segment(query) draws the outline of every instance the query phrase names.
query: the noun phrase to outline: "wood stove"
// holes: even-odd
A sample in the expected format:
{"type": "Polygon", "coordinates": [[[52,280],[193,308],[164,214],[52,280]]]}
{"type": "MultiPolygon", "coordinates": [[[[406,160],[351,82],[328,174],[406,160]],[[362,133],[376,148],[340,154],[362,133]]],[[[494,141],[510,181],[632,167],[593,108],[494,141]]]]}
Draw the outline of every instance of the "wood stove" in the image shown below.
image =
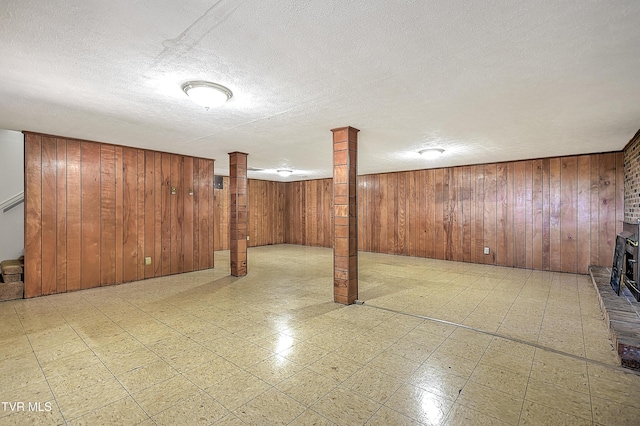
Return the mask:
{"type": "Polygon", "coordinates": [[[627,235],[626,240],[626,249],[624,267],[624,283],[633,295],[637,301],[640,301],[640,290],[638,270],[638,260],[640,260],[638,243],[640,235],[640,223],[636,222],[623,222],[623,233],[627,235]]]}

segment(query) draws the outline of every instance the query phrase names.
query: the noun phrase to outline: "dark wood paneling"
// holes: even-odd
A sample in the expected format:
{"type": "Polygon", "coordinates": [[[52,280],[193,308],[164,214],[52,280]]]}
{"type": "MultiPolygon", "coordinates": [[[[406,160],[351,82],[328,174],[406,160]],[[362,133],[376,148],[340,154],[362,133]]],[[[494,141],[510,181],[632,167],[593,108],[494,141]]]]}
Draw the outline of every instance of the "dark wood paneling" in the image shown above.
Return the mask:
{"type": "MultiPolygon", "coordinates": [[[[193,211],[194,205],[193,166],[193,157],[185,157],[183,165],[183,186],[185,190],[181,191],[183,205],[182,250],[181,254],[183,267],[184,272],[189,272],[194,270],[193,265],[193,211]]],[[[216,216],[213,223],[217,223],[216,220],[221,216],[216,216]]]]}
{"type": "Polygon", "coordinates": [[[154,262],[158,262],[155,258],[155,213],[156,199],[155,188],[156,184],[155,179],[155,153],[151,151],[146,151],[144,155],[144,170],[145,174],[144,183],[144,258],[151,258],[151,264],[147,265],[144,261],[144,278],[148,278],[155,277],[155,267],[154,262]]]}
{"type": "Polygon", "coordinates": [[[57,226],[56,261],[57,276],[56,285],[56,293],[63,293],[67,291],[67,194],[67,143],[65,139],[57,139],[57,202],[56,206],[57,226]]]}
{"type": "Polygon", "coordinates": [[[56,200],[57,190],[57,147],[56,138],[45,136],[42,139],[42,215],[41,219],[42,229],[42,294],[45,295],[56,293],[57,287],[57,258],[56,254],[57,250],[57,204],[56,200]]]}
{"type": "Polygon", "coordinates": [[[138,165],[137,156],[137,150],[132,148],[123,148],[123,250],[123,281],[128,282],[137,280],[138,249],[137,238],[138,220],[137,187],[137,169],[138,165]]]}
{"type": "Polygon", "coordinates": [[[121,284],[124,280],[124,235],[123,231],[124,225],[124,188],[123,171],[124,165],[123,154],[123,150],[121,146],[116,146],[115,149],[115,208],[115,252],[116,256],[115,261],[115,284],[121,284]]]}
{"type": "MultiPolygon", "coordinates": [[[[67,206],[66,210],[67,230],[67,292],[81,289],[81,261],[82,257],[81,236],[81,226],[82,222],[81,213],[81,195],[82,191],[81,172],[81,147],[79,141],[71,140],[67,140],[67,206]]],[[[65,213],[61,210],[60,215],[65,213]]]]}
{"type": "Polygon", "coordinates": [[[561,160],[561,209],[560,228],[561,236],[560,249],[561,271],[566,272],[573,272],[577,270],[577,209],[578,187],[577,183],[578,171],[578,164],[577,157],[563,157],[561,160]]]}
{"type": "Polygon", "coordinates": [[[172,197],[171,192],[171,154],[163,153],[161,155],[161,230],[161,275],[163,276],[171,274],[171,201],[172,197]]]}
{"type": "Polygon", "coordinates": [[[25,256],[24,278],[25,282],[25,297],[36,297],[42,295],[42,197],[42,140],[41,135],[27,134],[25,139],[25,256]]]}
{"type": "Polygon", "coordinates": [[[116,192],[115,169],[115,146],[101,145],[100,190],[100,206],[101,210],[100,217],[100,232],[101,238],[100,261],[100,270],[101,268],[100,281],[101,285],[109,285],[116,282],[116,192]]]}
{"type": "MultiPolygon", "coordinates": [[[[620,153],[542,159],[493,164],[360,176],[358,182],[359,250],[546,270],[586,273],[589,264],[609,265],[617,224],[621,216],[622,194],[618,187],[623,184],[620,177],[623,172],[620,153]],[[490,255],[483,254],[484,246],[489,248],[490,255]]],[[[327,206],[320,208],[317,202],[320,192],[314,182],[288,182],[286,206],[288,214],[286,243],[321,245],[321,239],[311,229],[323,229],[319,218],[326,218],[327,206]]]]}
{"type": "Polygon", "coordinates": [[[81,165],[82,185],[81,204],[82,202],[81,217],[82,250],[81,255],[81,289],[100,287],[100,255],[101,243],[100,222],[100,167],[101,161],[100,144],[88,142],[81,142],[81,165]]]}
{"type": "MultiPolygon", "coordinates": [[[[191,213],[201,209],[208,222],[214,222],[211,206],[213,174],[213,161],[175,155],[174,167],[177,171],[178,198],[173,213],[169,208],[163,213],[163,207],[170,203],[171,160],[167,169],[167,182],[163,184],[163,155],[170,159],[172,155],[119,146],[25,133],[25,258],[25,296],[30,297],[132,281],[172,273],[162,269],[163,237],[168,241],[167,253],[172,254],[171,247],[179,247],[176,259],[169,258],[166,264],[171,269],[172,259],[178,273],[194,266],[194,254],[187,242],[199,239],[191,213]],[[201,208],[196,205],[197,194],[192,167],[194,163],[202,162],[205,166],[200,172],[199,181],[203,183],[200,196],[207,203],[201,208]],[[152,265],[144,266],[144,257],[152,257],[152,265]],[[194,188],[194,196],[188,195],[189,186],[194,188]],[[163,229],[169,229],[169,235],[162,235],[163,229]]],[[[205,247],[204,267],[213,267],[213,247],[205,247]]],[[[206,241],[213,243],[214,226],[209,226],[206,241]]]]}

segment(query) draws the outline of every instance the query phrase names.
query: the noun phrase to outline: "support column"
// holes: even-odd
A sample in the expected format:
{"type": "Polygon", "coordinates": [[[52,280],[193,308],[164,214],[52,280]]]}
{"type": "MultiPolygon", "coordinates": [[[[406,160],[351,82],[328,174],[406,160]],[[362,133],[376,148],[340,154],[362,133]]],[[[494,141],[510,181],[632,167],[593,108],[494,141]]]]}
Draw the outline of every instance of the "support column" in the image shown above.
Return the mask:
{"type": "Polygon", "coordinates": [[[352,304],[358,297],[358,259],[357,186],[357,135],[359,130],[351,127],[333,128],[333,177],[334,233],[333,243],[334,253],[334,302],[345,304],[352,304]]]}
{"type": "Polygon", "coordinates": [[[248,206],[247,183],[247,158],[248,154],[240,152],[229,153],[230,169],[230,259],[231,275],[236,276],[243,276],[247,275],[247,245],[248,223],[248,206]]]}

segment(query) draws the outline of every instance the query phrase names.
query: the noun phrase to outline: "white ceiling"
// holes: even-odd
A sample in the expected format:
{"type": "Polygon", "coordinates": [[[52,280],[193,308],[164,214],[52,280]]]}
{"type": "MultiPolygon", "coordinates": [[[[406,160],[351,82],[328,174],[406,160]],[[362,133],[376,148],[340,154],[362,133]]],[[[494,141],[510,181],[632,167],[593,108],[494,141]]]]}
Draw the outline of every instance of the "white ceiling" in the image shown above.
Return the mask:
{"type": "MultiPolygon", "coordinates": [[[[469,1],[333,0],[311,1],[86,0],[0,1],[0,128],[34,131],[213,158],[219,175],[228,173],[228,151],[247,151],[251,167],[270,169],[289,167],[298,172],[286,180],[332,176],[331,128],[350,125],[359,129],[359,174],[618,150],[622,149],[640,126],[640,0],[601,1],[585,0],[469,1]],[[223,108],[207,111],[191,102],[180,89],[182,83],[197,78],[229,86],[235,95],[223,108]],[[428,163],[416,151],[428,147],[445,147],[445,156],[428,163]]],[[[274,172],[251,172],[249,177],[282,180],[274,172]]]]}

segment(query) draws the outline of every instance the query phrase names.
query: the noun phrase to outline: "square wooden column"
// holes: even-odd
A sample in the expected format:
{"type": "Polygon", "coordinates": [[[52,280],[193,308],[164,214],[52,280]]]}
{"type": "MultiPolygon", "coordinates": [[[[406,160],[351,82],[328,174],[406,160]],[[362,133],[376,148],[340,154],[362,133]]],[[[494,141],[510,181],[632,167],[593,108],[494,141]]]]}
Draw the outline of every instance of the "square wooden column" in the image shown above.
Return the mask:
{"type": "Polygon", "coordinates": [[[334,219],[334,302],[345,304],[352,304],[358,297],[358,253],[357,192],[357,135],[359,130],[351,127],[333,128],[333,183],[334,219]]]}
{"type": "Polygon", "coordinates": [[[247,275],[247,249],[248,215],[247,176],[247,158],[248,154],[240,152],[229,153],[230,169],[230,261],[231,275],[236,276],[243,276],[247,275]]]}

